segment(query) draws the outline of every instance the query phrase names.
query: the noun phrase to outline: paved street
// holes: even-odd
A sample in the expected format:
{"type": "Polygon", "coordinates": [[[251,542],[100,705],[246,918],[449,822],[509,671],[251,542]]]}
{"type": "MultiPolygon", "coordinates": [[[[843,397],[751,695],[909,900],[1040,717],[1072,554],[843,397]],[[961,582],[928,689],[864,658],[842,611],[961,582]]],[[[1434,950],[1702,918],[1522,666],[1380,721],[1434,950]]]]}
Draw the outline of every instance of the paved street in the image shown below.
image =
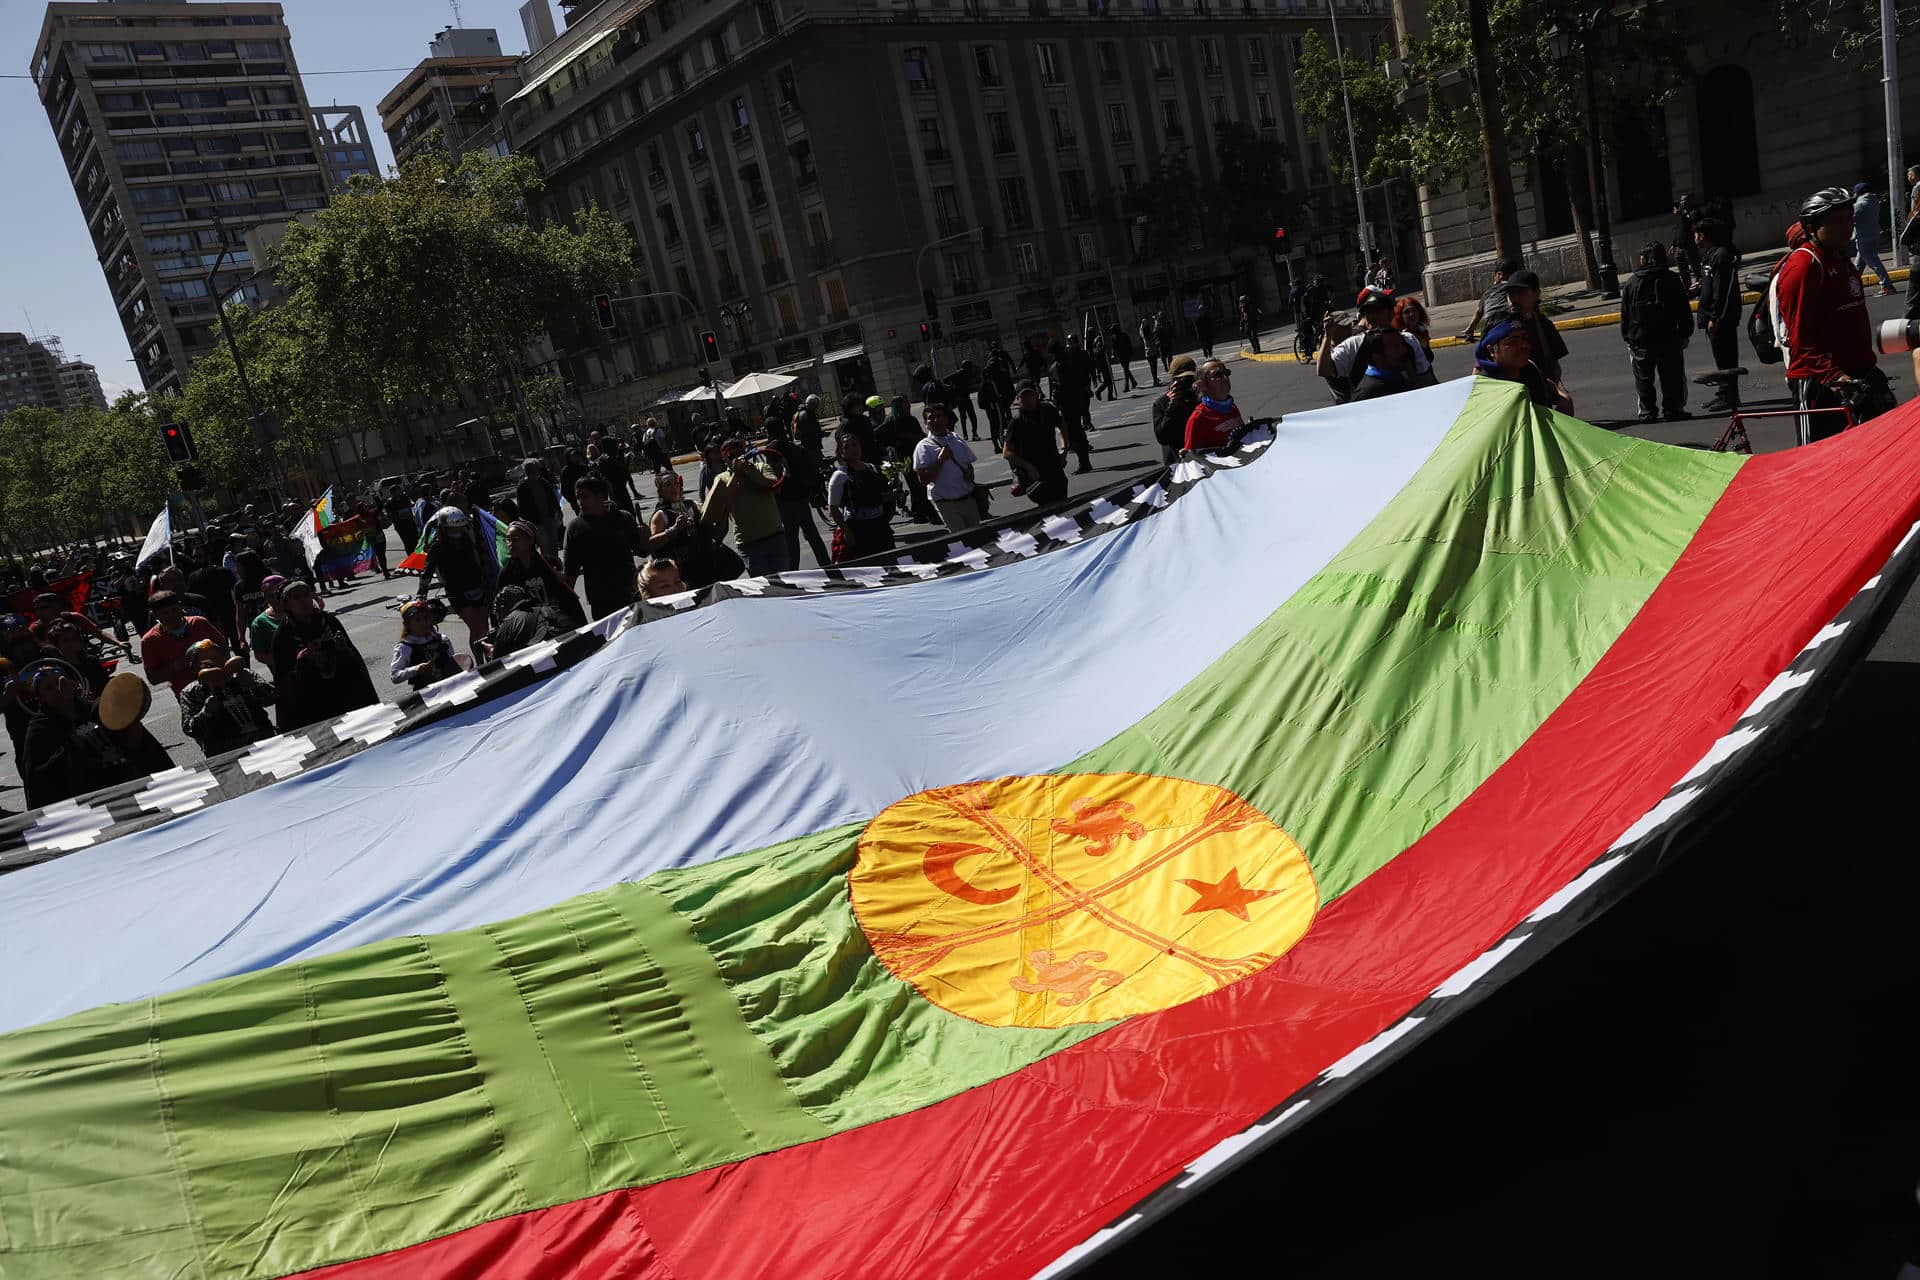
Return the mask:
{"type": "MultiPolygon", "coordinates": [[[[1581,415],[1594,423],[1676,444],[1710,445],[1725,423],[1717,418],[1643,428],[1635,424],[1633,391],[1625,352],[1613,328],[1594,328],[1569,333],[1564,377],[1581,415]]],[[[1096,490],[1154,466],[1159,454],[1148,424],[1153,389],[1149,383],[1137,392],[1095,404],[1094,472],[1069,476],[1074,494],[1096,490]]],[[[342,618],[374,675],[375,685],[390,699],[399,691],[386,676],[398,627],[397,613],[389,606],[412,592],[414,578],[383,580],[376,576],[360,578],[349,592],[327,598],[327,607],[342,618]]],[[[1237,342],[1215,348],[1233,364],[1237,399],[1252,416],[1282,415],[1320,407],[1330,402],[1324,384],[1291,358],[1258,361],[1239,358],[1237,342]]],[[[160,689],[147,722],[179,763],[199,760],[198,750],[181,734],[173,695],[160,689]]],[[[1874,655],[1876,659],[1920,662],[1920,613],[1906,607],[1892,625],[1874,655]]],[[[995,513],[1007,513],[1017,501],[1004,492],[1011,479],[1006,462],[994,456],[979,466],[980,479],[996,489],[995,513]]],[[[1471,348],[1460,346],[1436,351],[1436,367],[1442,379],[1466,376],[1471,372],[1471,348]]],[[[23,809],[16,765],[10,754],[0,761],[0,808],[23,809]]],[[[1768,397],[1785,406],[1777,365],[1749,381],[1749,401],[1768,397]]],[[[1756,447],[1764,451],[1787,446],[1792,441],[1789,427],[1768,423],[1754,429],[1756,447]]],[[[1913,391],[1905,360],[1892,360],[1896,392],[1904,398],[1913,391]]],[[[1696,341],[1688,351],[1690,375],[1708,368],[1705,341],[1696,341]]],[[[1264,334],[1263,350],[1288,350],[1290,330],[1264,334]]],[[[1874,301],[1875,320],[1899,315],[1899,298],[1874,301]]],[[[933,528],[901,522],[895,529],[902,539],[933,533],[933,528]]],[[[465,626],[451,618],[445,628],[458,646],[465,643],[465,626]]],[[[697,489],[697,463],[681,466],[690,493],[697,489]]],[[[399,562],[398,543],[389,545],[389,563],[399,562]]],[[[802,545],[803,568],[814,567],[810,552],[802,545]]]]}

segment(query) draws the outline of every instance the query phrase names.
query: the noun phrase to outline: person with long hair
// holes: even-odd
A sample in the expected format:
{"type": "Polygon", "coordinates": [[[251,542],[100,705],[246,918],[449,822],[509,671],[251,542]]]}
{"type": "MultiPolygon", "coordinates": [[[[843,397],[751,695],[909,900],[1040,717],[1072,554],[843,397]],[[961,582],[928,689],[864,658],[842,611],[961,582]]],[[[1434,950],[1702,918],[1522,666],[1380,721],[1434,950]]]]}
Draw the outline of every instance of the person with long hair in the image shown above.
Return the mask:
{"type": "Polygon", "coordinates": [[[1408,296],[1400,298],[1396,303],[1391,324],[1392,328],[1415,338],[1419,343],[1430,364],[1433,352],[1428,314],[1423,304],[1418,298],[1408,296]]]}
{"type": "Polygon", "coordinates": [[[534,603],[554,609],[574,628],[585,626],[587,619],[579,598],[542,550],[542,540],[537,530],[526,520],[516,520],[507,529],[508,560],[501,566],[498,582],[498,588],[514,586],[523,590],[534,603]]]}

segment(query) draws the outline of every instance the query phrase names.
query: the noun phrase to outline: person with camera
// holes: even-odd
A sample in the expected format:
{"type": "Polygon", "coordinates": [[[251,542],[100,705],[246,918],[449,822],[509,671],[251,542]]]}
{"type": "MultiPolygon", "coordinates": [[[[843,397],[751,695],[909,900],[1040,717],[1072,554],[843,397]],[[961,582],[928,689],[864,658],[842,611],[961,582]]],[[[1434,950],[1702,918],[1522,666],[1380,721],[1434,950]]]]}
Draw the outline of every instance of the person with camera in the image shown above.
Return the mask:
{"type": "Polygon", "coordinates": [[[1391,293],[1368,286],[1360,291],[1356,299],[1360,324],[1359,332],[1347,329],[1330,311],[1323,319],[1321,340],[1316,361],[1316,372],[1328,385],[1337,403],[1347,403],[1368,367],[1361,359],[1367,336],[1375,332],[1386,332],[1408,345],[1412,359],[1408,377],[1414,387],[1431,385],[1434,380],[1430,364],[1417,338],[1393,328],[1396,302],[1391,293]]]}
{"type": "Polygon", "coordinates": [[[735,435],[720,447],[724,473],[717,477],[702,509],[701,523],[716,534],[723,533],[731,520],[737,550],[750,574],[759,578],[791,569],[787,556],[785,529],[776,496],[784,478],[784,464],[779,452],[749,448],[745,439],[735,435]]]}
{"type": "Polygon", "coordinates": [[[180,697],[182,727],[208,758],[272,737],[274,731],[270,715],[276,696],[273,685],[258,678],[246,667],[243,659],[232,657],[210,641],[200,641],[189,647],[187,657],[198,675],[180,697]]]}
{"type": "MultiPolygon", "coordinates": [[[[1853,197],[1845,189],[1834,187],[1815,192],[1800,205],[1800,224],[1809,239],[1795,248],[1778,270],[1773,287],[1780,317],[1780,339],[1788,354],[1786,377],[1796,410],[1850,407],[1855,423],[1869,420],[1892,407],[1895,401],[1884,374],[1877,366],[1872,326],[1860,278],[1851,256],[1854,226],[1853,197]]],[[[1845,424],[1840,414],[1802,412],[1796,420],[1799,443],[1805,444],[1837,434],[1845,424]]]]}

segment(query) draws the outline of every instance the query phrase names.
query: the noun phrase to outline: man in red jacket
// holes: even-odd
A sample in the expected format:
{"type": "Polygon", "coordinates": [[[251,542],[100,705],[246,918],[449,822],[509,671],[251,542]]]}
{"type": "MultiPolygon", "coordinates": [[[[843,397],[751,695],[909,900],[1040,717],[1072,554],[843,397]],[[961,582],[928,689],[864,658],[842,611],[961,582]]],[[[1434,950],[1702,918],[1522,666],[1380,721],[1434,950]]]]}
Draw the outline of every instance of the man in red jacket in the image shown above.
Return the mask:
{"type": "MultiPolygon", "coordinates": [[[[1850,255],[1853,226],[1852,197],[1839,187],[1818,191],[1802,203],[1800,222],[1811,239],[1793,251],[1778,272],[1775,284],[1783,343],[1790,355],[1785,373],[1796,408],[1804,410],[1850,405],[1856,422],[1867,420],[1892,407],[1894,400],[1884,375],[1877,367],[1871,322],[1859,276],[1850,255]]],[[[1802,414],[1797,420],[1801,445],[1836,434],[1844,424],[1839,414],[1802,414]]]]}

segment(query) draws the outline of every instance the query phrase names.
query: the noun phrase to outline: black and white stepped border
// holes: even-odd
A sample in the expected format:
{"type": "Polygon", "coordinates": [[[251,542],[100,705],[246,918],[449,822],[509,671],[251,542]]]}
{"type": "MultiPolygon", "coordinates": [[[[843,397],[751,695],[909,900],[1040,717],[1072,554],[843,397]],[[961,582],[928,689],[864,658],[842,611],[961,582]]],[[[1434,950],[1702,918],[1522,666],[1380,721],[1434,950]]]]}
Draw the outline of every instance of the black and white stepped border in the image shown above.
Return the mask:
{"type": "Polygon", "coordinates": [[[1881,569],[1763,690],[1736,722],[1672,788],[1584,871],[1546,899],[1513,930],[1438,986],[1426,999],[1243,1130],[1221,1140],[1113,1222],[1071,1248],[1035,1274],[1042,1280],[1070,1277],[1123,1244],[1131,1234],[1182,1205],[1282,1138],[1540,959],[1651,878],[1663,864],[1709,827],[1768,766],[1787,756],[1800,733],[1818,722],[1849,674],[1873,644],[1920,569],[1920,525],[1911,527],[1881,569]]]}
{"type": "Polygon", "coordinates": [[[813,596],[829,592],[906,586],[1033,558],[1121,528],[1163,510],[1214,473],[1238,468],[1258,458],[1275,439],[1269,426],[1250,431],[1232,452],[1212,456],[1194,455],[1129,479],[1093,497],[1054,507],[1030,509],[954,536],[920,541],[879,560],[733,581],[632,607],[579,630],[422,689],[329,722],[275,737],[191,767],[177,768],[0,821],[0,874],[43,863],[251,792],[310,770],[342,760],[381,742],[506,696],[575,666],[627,628],[733,599],[813,596]]]}

